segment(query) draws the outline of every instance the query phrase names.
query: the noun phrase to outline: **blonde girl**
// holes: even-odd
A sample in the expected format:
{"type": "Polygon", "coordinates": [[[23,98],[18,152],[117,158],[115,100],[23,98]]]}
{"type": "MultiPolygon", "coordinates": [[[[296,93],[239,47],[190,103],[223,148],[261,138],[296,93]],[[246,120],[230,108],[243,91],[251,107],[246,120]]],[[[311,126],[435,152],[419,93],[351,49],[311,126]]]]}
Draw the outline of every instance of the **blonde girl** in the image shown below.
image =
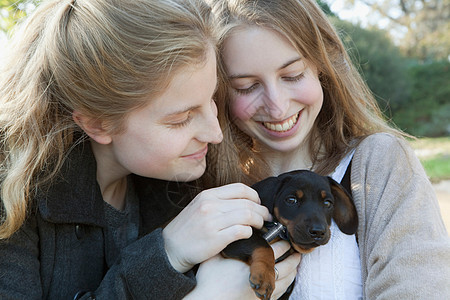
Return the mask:
{"type": "MultiPolygon", "coordinates": [[[[203,192],[182,209],[189,200],[171,193],[168,180],[187,181],[200,177],[205,169],[208,145],[219,143],[223,138],[217,119],[217,108],[212,98],[216,85],[215,36],[209,7],[200,0],[51,0],[43,2],[14,35],[0,71],[0,159],[1,193],[0,254],[0,299],[180,299],[193,290],[202,291],[220,283],[196,282],[193,266],[216,255],[230,242],[251,235],[251,226],[260,227],[269,216],[267,210],[258,204],[259,199],[255,191],[239,183],[203,192]],[[171,220],[163,231],[160,227],[171,220]]],[[[209,277],[217,268],[202,268],[202,273],[209,277]]],[[[237,271],[234,264],[229,270],[237,271]]]]}
{"type": "Polygon", "coordinates": [[[220,82],[216,98],[225,140],[211,151],[209,182],[216,185],[239,181],[251,184],[260,179],[298,169],[311,169],[323,175],[329,175],[339,181],[346,177],[358,212],[359,226],[356,236],[345,236],[332,224],[332,241],[302,258],[291,299],[417,299],[450,298],[450,241],[442,220],[434,191],[419,161],[404,139],[403,133],[389,126],[383,117],[370,91],[352,64],[336,31],[314,0],[212,0],[213,10],[218,19],[220,32],[219,49],[220,82]]]}

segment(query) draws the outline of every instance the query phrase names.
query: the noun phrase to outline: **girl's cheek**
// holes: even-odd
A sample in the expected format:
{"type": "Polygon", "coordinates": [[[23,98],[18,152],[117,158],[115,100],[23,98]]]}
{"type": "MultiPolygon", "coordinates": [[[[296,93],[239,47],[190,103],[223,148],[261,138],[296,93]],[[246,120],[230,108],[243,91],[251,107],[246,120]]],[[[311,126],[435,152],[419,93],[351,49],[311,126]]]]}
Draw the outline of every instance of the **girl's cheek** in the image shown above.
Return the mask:
{"type": "Polygon", "coordinates": [[[238,119],[242,121],[247,121],[253,117],[257,110],[256,100],[251,97],[247,96],[234,96],[231,100],[231,113],[233,117],[238,119]]]}

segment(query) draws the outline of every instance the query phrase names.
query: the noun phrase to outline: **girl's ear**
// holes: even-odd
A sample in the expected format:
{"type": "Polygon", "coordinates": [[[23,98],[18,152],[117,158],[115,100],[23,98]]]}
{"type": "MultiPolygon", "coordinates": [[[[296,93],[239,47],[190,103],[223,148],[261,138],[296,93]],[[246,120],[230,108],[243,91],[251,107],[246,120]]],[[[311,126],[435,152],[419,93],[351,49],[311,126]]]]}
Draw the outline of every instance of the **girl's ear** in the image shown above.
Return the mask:
{"type": "Polygon", "coordinates": [[[101,120],[96,118],[89,117],[85,115],[80,112],[75,110],[72,114],[73,119],[76,124],[92,139],[98,143],[106,145],[111,143],[112,139],[111,135],[105,129],[101,120]]]}

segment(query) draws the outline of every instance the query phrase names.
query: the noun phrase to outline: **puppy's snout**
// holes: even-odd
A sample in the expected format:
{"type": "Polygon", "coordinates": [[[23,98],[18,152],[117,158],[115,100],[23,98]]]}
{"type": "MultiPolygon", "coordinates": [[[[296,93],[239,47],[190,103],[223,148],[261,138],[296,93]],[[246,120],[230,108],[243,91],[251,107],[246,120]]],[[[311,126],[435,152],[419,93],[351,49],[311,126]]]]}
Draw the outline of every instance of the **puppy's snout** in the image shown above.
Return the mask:
{"type": "Polygon", "coordinates": [[[314,226],[313,225],[310,229],[309,227],[309,233],[312,239],[313,239],[318,242],[321,241],[325,238],[326,234],[326,230],[328,230],[323,226],[318,225],[314,226]]]}

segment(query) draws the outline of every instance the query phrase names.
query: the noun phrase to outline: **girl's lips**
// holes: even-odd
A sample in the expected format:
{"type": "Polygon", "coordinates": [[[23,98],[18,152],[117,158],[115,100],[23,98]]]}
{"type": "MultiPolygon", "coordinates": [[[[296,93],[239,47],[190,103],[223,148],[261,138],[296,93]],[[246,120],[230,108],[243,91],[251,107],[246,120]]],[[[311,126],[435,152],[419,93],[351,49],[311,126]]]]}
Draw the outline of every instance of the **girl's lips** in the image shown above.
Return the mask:
{"type": "Polygon", "coordinates": [[[204,148],[194,153],[187,155],[181,157],[185,158],[199,160],[204,158],[206,155],[208,150],[208,146],[206,145],[204,148]]]}
{"type": "Polygon", "coordinates": [[[298,113],[282,121],[276,122],[262,122],[263,126],[272,131],[281,132],[289,131],[297,123],[300,112],[298,112],[298,113]]]}
{"type": "Polygon", "coordinates": [[[264,130],[271,135],[278,137],[282,137],[289,136],[299,127],[299,122],[303,109],[296,114],[282,121],[278,122],[259,122],[264,130]]]}

